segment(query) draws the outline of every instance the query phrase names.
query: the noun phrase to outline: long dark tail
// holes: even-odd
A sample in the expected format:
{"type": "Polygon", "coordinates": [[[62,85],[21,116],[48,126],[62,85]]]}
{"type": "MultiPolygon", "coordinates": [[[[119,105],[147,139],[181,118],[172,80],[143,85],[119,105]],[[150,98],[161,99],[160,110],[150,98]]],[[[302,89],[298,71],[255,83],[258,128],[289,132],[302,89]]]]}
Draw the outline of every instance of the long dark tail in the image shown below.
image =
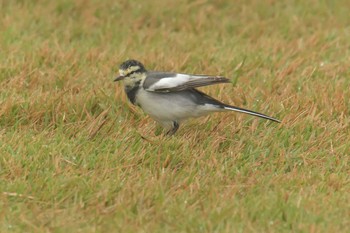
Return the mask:
{"type": "Polygon", "coordinates": [[[224,109],[234,111],[243,113],[255,116],[269,120],[276,122],[281,123],[281,121],[272,117],[268,116],[264,114],[249,110],[233,106],[227,105],[225,104],[223,107],[224,109]]]}
{"type": "Polygon", "coordinates": [[[194,88],[189,91],[193,94],[195,99],[198,104],[211,104],[217,107],[217,108],[234,111],[243,113],[255,116],[269,120],[276,122],[281,123],[281,121],[272,117],[268,116],[264,114],[249,110],[242,108],[237,107],[225,104],[202,92],[194,88]]]}

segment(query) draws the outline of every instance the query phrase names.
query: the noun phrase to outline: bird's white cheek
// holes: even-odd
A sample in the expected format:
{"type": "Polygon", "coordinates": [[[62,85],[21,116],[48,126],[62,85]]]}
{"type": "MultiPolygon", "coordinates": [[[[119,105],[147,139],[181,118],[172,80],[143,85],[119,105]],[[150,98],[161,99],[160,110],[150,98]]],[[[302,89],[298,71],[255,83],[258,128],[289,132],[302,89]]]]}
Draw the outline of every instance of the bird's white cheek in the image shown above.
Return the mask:
{"type": "Polygon", "coordinates": [[[142,86],[144,80],[144,76],[142,75],[135,75],[137,76],[133,76],[129,77],[129,76],[124,79],[124,85],[129,86],[140,85],[142,86]]]}
{"type": "Polygon", "coordinates": [[[119,72],[120,76],[125,76],[125,74],[124,70],[121,70],[120,68],[119,72]]]}

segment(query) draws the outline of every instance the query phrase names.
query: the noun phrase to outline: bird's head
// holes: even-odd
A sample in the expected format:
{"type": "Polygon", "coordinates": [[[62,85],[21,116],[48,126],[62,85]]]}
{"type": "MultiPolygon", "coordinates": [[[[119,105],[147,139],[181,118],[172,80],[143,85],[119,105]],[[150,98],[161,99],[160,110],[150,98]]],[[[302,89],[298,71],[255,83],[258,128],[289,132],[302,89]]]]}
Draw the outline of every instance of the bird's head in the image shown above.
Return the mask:
{"type": "Polygon", "coordinates": [[[119,76],[114,79],[114,81],[118,81],[125,80],[126,84],[130,84],[135,83],[139,81],[146,76],[144,74],[147,72],[144,66],[141,62],[134,60],[127,60],[120,65],[119,70],[119,76]]]}

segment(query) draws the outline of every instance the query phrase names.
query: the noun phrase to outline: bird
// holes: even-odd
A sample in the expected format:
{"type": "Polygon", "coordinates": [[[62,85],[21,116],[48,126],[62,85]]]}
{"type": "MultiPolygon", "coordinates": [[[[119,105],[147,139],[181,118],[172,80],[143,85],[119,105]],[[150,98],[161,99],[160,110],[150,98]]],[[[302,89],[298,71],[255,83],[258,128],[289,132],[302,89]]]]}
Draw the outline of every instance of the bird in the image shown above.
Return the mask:
{"type": "Polygon", "coordinates": [[[177,131],[181,123],[189,118],[204,116],[210,113],[219,112],[233,111],[247,114],[266,119],[271,121],[280,123],[282,121],[264,114],[246,109],[223,103],[195,88],[216,84],[225,83],[230,83],[230,80],[222,76],[200,75],[196,75],[180,73],[156,71],[148,71],[142,63],[133,59],[122,62],[119,68],[119,75],[114,80],[115,82],[119,81],[123,81],[124,87],[128,100],[134,105],[138,106],[147,114],[167,130],[165,135],[174,135],[177,131]]]}

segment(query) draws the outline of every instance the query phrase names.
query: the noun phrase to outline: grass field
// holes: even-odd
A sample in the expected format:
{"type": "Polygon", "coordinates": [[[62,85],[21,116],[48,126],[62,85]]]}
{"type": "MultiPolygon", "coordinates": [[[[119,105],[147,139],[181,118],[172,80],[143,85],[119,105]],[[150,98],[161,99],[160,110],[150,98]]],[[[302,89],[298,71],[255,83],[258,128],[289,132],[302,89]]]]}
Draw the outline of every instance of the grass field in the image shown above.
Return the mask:
{"type": "Polygon", "coordinates": [[[0,0],[0,232],[312,232],[350,232],[350,19],[349,14],[350,2],[346,0],[279,1],[275,0],[262,1],[258,0],[136,1],[60,0],[12,1],[0,0]],[[189,121],[171,138],[163,136],[154,121],[128,102],[121,85],[112,82],[120,63],[129,58],[139,59],[150,69],[195,73],[224,75],[232,79],[232,84],[207,87],[202,90],[227,103],[261,112],[282,119],[281,125],[238,113],[222,113],[189,121]]]}

